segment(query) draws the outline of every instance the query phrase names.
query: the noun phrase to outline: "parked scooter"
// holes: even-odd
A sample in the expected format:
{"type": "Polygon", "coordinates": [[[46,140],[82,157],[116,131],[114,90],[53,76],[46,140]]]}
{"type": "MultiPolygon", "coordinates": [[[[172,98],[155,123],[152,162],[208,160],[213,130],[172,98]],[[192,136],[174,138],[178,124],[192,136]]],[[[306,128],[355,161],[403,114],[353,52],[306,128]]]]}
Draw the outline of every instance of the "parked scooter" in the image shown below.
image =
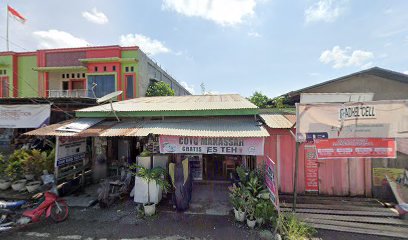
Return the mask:
{"type": "Polygon", "coordinates": [[[51,218],[55,222],[61,222],[67,219],[69,213],[69,209],[67,204],[64,199],[58,197],[58,191],[53,177],[49,177],[44,182],[45,186],[48,190],[44,194],[43,200],[39,204],[37,207],[31,210],[27,210],[22,213],[22,217],[16,220],[16,210],[22,206],[26,203],[25,201],[11,202],[5,202],[0,206],[1,210],[0,212],[1,216],[0,225],[0,232],[10,229],[17,225],[24,225],[41,221],[43,219],[51,218]]]}

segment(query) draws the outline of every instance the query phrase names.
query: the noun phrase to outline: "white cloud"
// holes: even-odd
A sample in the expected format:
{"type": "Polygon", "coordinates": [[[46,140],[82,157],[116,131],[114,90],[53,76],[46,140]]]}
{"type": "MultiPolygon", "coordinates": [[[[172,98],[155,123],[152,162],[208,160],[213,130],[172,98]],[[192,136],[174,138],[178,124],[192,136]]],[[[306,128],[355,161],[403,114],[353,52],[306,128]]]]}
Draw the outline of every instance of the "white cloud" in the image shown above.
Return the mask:
{"type": "Polygon", "coordinates": [[[343,8],[341,5],[343,1],[327,0],[319,0],[319,1],[315,3],[311,6],[305,10],[305,19],[307,23],[312,22],[322,21],[329,22],[333,22],[336,18],[340,16],[343,10],[343,8]]]}
{"type": "Polygon", "coordinates": [[[406,71],[403,72],[403,73],[408,75],[408,70],[406,71]]]}
{"type": "Polygon", "coordinates": [[[333,68],[340,68],[352,66],[360,66],[367,67],[369,63],[367,63],[369,60],[374,58],[374,54],[372,52],[360,50],[353,50],[349,47],[342,49],[338,46],[334,46],[332,50],[327,50],[323,51],[319,59],[322,63],[329,64],[333,64],[333,68]]]}
{"type": "Polygon", "coordinates": [[[256,38],[262,37],[262,35],[260,33],[256,32],[248,32],[248,36],[256,38]]]}
{"type": "Polygon", "coordinates": [[[163,0],[162,9],[167,10],[172,10],[178,13],[191,17],[200,17],[214,22],[223,26],[229,26],[243,23],[245,19],[254,15],[255,14],[254,10],[257,4],[257,0],[163,0]]]}
{"type": "Polygon", "coordinates": [[[109,22],[108,18],[104,13],[99,11],[95,8],[94,8],[90,11],[86,11],[82,12],[82,16],[87,20],[93,23],[100,24],[105,24],[109,22]]]}
{"type": "Polygon", "coordinates": [[[172,51],[161,42],[159,41],[140,34],[128,34],[126,35],[121,35],[120,38],[120,44],[123,46],[138,46],[147,54],[155,55],[157,54],[164,53],[168,53],[172,51]]]}
{"type": "Polygon", "coordinates": [[[183,81],[184,82],[180,82],[181,85],[193,95],[195,95],[195,92],[194,85],[190,85],[187,83],[183,81]]]}
{"type": "Polygon", "coordinates": [[[83,39],[76,37],[71,34],[66,32],[53,29],[46,31],[37,31],[33,32],[33,35],[36,40],[37,38],[38,44],[38,48],[43,49],[55,48],[78,47],[83,47],[91,45],[90,43],[83,39]]]}

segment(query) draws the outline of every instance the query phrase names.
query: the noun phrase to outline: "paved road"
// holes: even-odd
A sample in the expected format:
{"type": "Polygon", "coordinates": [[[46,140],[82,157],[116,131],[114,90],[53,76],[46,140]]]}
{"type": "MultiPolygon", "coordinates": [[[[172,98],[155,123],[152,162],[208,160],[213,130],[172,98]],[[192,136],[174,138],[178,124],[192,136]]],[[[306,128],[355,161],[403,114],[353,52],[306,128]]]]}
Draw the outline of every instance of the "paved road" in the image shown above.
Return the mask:
{"type": "MultiPolygon", "coordinates": [[[[83,240],[112,239],[163,239],[167,240],[186,239],[259,239],[259,232],[256,230],[250,230],[243,225],[238,224],[234,221],[232,216],[220,216],[198,215],[179,214],[170,212],[160,212],[158,215],[148,219],[141,219],[137,217],[137,212],[133,204],[122,204],[108,210],[103,210],[94,208],[84,209],[71,209],[70,217],[67,221],[57,224],[44,222],[31,225],[20,230],[5,234],[0,234],[0,239],[4,240],[19,239],[31,239],[35,240],[44,239],[79,239],[83,240]]],[[[344,240],[348,239],[365,240],[388,240],[393,238],[388,238],[355,234],[351,234],[329,231],[320,231],[317,237],[326,240],[344,240]]]]}

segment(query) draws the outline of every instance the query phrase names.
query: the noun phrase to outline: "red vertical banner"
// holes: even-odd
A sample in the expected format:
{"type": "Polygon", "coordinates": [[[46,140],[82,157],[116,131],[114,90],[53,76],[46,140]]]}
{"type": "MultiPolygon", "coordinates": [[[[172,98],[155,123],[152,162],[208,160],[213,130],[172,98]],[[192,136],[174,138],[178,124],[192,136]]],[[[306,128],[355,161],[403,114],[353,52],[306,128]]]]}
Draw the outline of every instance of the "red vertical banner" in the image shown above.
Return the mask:
{"type": "Polygon", "coordinates": [[[317,192],[319,191],[318,172],[318,164],[315,147],[311,145],[307,146],[305,146],[305,191],[308,192],[317,192]]]}

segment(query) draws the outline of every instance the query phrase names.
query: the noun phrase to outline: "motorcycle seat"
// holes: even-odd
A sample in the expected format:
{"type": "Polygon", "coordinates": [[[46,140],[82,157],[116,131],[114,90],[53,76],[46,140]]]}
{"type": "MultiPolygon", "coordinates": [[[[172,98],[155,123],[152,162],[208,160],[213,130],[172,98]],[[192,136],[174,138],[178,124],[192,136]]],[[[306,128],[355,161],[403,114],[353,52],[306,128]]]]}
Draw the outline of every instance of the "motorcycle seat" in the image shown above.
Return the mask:
{"type": "Polygon", "coordinates": [[[19,201],[10,202],[4,201],[0,201],[0,209],[13,209],[18,208],[25,204],[27,202],[23,200],[21,200],[19,201]]]}

